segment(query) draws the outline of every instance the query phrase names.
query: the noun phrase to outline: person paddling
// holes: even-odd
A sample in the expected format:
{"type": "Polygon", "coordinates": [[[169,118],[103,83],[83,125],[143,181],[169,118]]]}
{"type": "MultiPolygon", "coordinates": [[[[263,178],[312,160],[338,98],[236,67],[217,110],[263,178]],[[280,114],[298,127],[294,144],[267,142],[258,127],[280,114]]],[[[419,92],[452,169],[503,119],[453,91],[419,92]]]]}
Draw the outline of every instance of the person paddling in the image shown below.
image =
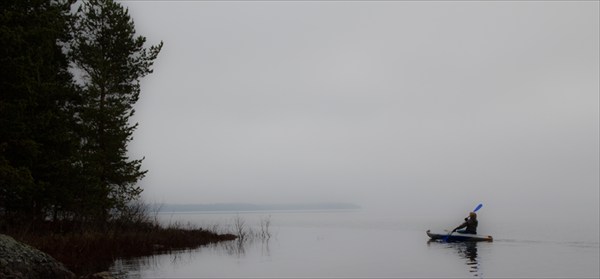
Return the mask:
{"type": "Polygon", "coordinates": [[[470,234],[477,234],[477,225],[478,227],[477,214],[474,212],[470,212],[468,218],[465,218],[465,222],[460,225],[453,230],[452,232],[456,232],[470,234]],[[464,230],[458,231],[459,230],[463,228],[465,228],[464,230]]]}

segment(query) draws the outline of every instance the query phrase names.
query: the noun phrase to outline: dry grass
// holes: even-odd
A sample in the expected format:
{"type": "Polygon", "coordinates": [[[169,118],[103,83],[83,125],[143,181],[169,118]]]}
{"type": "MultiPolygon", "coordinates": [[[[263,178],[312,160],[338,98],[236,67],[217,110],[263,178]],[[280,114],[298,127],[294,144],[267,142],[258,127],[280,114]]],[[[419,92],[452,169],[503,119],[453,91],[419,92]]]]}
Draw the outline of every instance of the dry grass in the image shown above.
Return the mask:
{"type": "Polygon", "coordinates": [[[192,249],[211,243],[233,240],[238,237],[228,233],[218,233],[190,225],[173,224],[166,226],[161,226],[157,220],[156,215],[152,217],[145,204],[133,205],[130,210],[106,222],[81,224],[81,222],[64,221],[28,223],[20,222],[1,222],[11,226],[3,226],[0,231],[49,254],[80,276],[107,270],[116,259],[143,256],[177,250],[192,249]]]}
{"type": "Polygon", "coordinates": [[[236,235],[228,234],[217,234],[200,228],[176,226],[162,227],[156,224],[147,223],[137,227],[129,226],[124,227],[112,224],[103,229],[86,229],[82,231],[59,232],[47,231],[43,232],[11,233],[13,237],[51,255],[56,259],[64,264],[75,273],[81,275],[107,270],[115,259],[149,255],[169,251],[185,249],[192,249],[206,244],[236,239],[236,235]]]}

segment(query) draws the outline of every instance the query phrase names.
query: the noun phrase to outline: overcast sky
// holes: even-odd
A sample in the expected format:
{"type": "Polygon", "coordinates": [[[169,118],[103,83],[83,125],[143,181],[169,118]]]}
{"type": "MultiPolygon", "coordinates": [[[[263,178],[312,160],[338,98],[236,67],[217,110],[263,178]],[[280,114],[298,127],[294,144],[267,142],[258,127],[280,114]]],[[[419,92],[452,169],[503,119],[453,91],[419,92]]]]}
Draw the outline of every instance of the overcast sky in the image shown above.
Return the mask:
{"type": "Polygon", "coordinates": [[[378,2],[298,1],[135,1],[122,3],[130,8],[138,33],[147,37],[150,43],[166,42],[151,75],[144,79],[134,121],[141,123],[129,148],[134,158],[145,156],[144,167],[150,171],[141,183],[146,200],[167,203],[207,203],[232,202],[266,203],[335,201],[356,203],[368,208],[393,208],[406,211],[460,209],[471,208],[481,201],[489,208],[565,216],[577,214],[598,223],[599,181],[599,2],[515,1],[382,1],[378,2]]]}

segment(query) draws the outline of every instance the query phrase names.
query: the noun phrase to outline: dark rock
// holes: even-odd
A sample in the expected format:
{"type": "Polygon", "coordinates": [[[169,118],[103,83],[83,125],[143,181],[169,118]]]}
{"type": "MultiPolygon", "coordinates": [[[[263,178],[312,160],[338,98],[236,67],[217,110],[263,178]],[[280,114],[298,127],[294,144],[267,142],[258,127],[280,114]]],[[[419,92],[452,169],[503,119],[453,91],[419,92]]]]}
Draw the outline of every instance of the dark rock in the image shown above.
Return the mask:
{"type": "Polygon", "coordinates": [[[0,278],[23,279],[29,279],[46,278],[50,279],[75,278],[75,274],[64,267],[64,265],[54,259],[49,255],[27,245],[14,240],[12,237],[0,234],[0,278]]]}

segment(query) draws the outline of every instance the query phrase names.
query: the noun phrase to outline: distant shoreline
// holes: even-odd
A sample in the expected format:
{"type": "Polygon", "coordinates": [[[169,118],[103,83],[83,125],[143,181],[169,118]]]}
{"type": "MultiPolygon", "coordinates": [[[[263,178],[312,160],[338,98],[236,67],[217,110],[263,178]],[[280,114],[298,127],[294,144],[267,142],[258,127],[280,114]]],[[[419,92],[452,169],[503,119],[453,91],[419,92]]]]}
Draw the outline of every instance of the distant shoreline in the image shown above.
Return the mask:
{"type": "Polygon", "coordinates": [[[159,213],[221,213],[244,212],[246,213],[272,211],[278,212],[301,211],[311,211],[309,212],[320,211],[347,210],[357,210],[362,208],[361,206],[351,203],[309,203],[287,204],[261,204],[239,203],[216,203],[214,204],[165,204],[158,206],[157,211],[159,213]]]}

